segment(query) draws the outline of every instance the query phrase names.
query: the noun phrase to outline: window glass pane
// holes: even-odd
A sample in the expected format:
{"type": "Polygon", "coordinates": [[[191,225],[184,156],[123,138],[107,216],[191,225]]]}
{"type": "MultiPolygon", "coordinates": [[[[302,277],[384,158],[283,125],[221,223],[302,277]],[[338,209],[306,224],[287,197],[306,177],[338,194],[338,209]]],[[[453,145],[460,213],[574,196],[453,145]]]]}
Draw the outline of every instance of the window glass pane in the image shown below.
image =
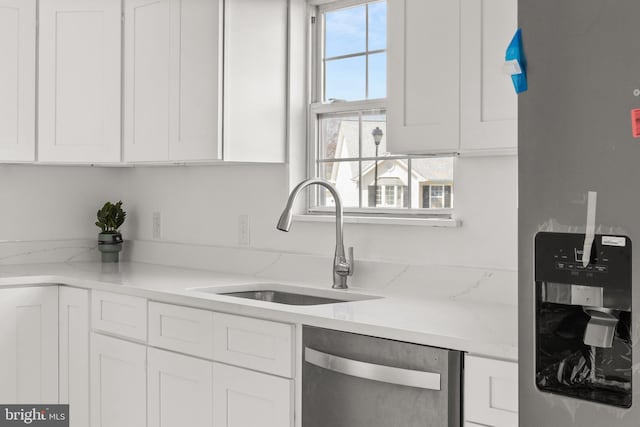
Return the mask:
{"type": "Polygon", "coordinates": [[[445,208],[451,208],[452,195],[451,186],[449,185],[447,186],[445,186],[444,205],[445,208]]]}
{"type": "Polygon", "coordinates": [[[366,4],[360,6],[347,8],[325,13],[325,53],[324,57],[327,58],[366,51],[366,4]]]}
{"type": "Polygon", "coordinates": [[[321,116],[319,122],[319,137],[320,159],[347,158],[355,158],[359,157],[359,119],[358,115],[346,114],[334,114],[330,115],[321,116]]]}
{"type": "Polygon", "coordinates": [[[375,50],[386,49],[386,31],[387,25],[386,21],[387,12],[386,1],[380,2],[369,4],[369,50],[375,50]]]}
{"type": "Polygon", "coordinates": [[[366,99],[366,63],[365,56],[344,59],[327,61],[326,65],[325,86],[325,100],[345,100],[345,101],[366,99]]]}
{"type": "MultiPolygon", "coordinates": [[[[319,164],[319,176],[327,180],[335,185],[343,201],[344,207],[359,207],[359,162],[323,162],[319,164]]],[[[328,191],[321,189],[318,193],[318,206],[331,207],[335,206],[335,201],[328,191]]]]}
{"type": "Polygon", "coordinates": [[[453,208],[453,189],[452,185],[454,173],[454,157],[432,157],[430,158],[416,158],[412,159],[412,186],[411,190],[412,198],[412,208],[453,208]]]}
{"type": "Polygon", "coordinates": [[[419,207],[424,208],[430,208],[430,186],[428,185],[423,185],[421,186],[422,190],[420,194],[421,198],[419,205],[419,207]]]}
{"type": "Polygon", "coordinates": [[[378,54],[369,55],[369,88],[368,97],[369,99],[384,98],[386,97],[386,80],[387,82],[386,73],[386,53],[380,53],[378,54]]]}
{"type": "Polygon", "coordinates": [[[381,140],[378,149],[378,155],[381,156],[387,154],[386,141],[386,115],[384,111],[379,110],[363,113],[362,131],[362,157],[376,157],[376,146],[373,134],[377,128],[382,134],[381,140]]]}
{"type": "Polygon", "coordinates": [[[385,189],[385,205],[388,206],[393,206],[395,203],[395,192],[396,186],[386,186],[385,189]]]}

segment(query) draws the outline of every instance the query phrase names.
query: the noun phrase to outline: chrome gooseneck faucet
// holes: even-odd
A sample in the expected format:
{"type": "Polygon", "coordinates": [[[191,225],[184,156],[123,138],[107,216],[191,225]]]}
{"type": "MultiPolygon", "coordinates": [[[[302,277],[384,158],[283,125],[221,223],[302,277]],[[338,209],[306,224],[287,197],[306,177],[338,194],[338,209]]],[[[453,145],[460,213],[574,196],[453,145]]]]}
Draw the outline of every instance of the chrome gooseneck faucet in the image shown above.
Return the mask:
{"type": "Polygon", "coordinates": [[[293,206],[298,195],[303,189],[311,185],[319,185],[326,188],[332,195],[335,201],[336,207],[336,244],[333,268],[333,289],[348,289],[347,278],[352,275],[354,270],[353,263],[353,247],[349,247],[349,255],[348,260],[345,254],[345,250],[343,240],[343,209],[341,197],[334,186],[326,180],[318,178],[304,180],[294,188],[290,195],[285,208],[278,221],[277,228],[282,231],[288,232],[291,226],[293,206]]]}

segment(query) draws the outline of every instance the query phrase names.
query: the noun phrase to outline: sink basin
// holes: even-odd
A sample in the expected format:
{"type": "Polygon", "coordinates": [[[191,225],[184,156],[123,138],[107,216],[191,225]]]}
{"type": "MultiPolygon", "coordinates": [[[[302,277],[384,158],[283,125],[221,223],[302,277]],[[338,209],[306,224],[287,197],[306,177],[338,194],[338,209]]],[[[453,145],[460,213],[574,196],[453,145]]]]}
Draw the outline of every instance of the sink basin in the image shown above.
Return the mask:
{"type": "Polygon", "coordinates": [[[350,291],[341,291],[327,290],[315,288],[269,283],[254,284],[231,286],[199,288],[193,288],[189,290],[227,296],[268,302],[288,305],[305,306],[321,305],[364,300],[375,299],[380,297],[360,294],[350,291]]]}
{"type": "Polygon", "coordinates": [[[347,300],[342,300],[317,296],[273,290],[256,290],[254,291],[226,292],[219,295],[223,295],[249,299],[271,302],[290,305],[318,305],[344,302],[347,300]]]}

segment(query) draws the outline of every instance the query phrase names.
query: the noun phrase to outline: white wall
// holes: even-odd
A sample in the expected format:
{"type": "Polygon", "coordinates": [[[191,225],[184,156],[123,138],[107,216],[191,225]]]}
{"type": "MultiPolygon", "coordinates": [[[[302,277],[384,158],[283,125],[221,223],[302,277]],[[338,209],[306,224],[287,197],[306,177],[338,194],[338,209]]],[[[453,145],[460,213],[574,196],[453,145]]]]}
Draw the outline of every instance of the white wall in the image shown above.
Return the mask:
{"type": "MultiPolygon", "coordinates": [[[[287,198],[287,171],[284,165],[215,166],[213,167],[139,168],[125,171],[127,185],[124,198],[131,213],[128,238],[150,240],[152,235],[152,212],[162,212],[163,239],[169,241],[226,246],[238,246],[238,215],[249,215],[251,247],[327,255],[333,252],[335,237],[333,224],[296,222],[288,234],[275,230],[275,224],[287,198]]],[[[517,266],[517,157],[511,156],[494,158],[459,158],[456,171],[455,198],[457,216],[463,221],[463,226],[454,229],[411,226],[394,226],[345,224],[345,243],[355,247],[356,257],[361,259],[501,268],[515,270],[517,266]]]]}
{"type": "MultiPolygon", "coordinates": [[[[283,165],[240,165],[185,167],[161,167],[114,169],[80,167],[9,166],[0,166],[0,240],[94,239],[98,230],[94,225],[96,209],[106,200],[123,200],[129,215],[124,232],[126,239],[152,240],[152,212],[162,213],[163,240],[177,242],[221,246],[238,246],[238,215],[249,215],[251,247],[331,256],[335,243],[334,224],[295,222],[289,234],[277,231],[274,227],[288,195],[288,168],[283,165]]],[[[515,270],[517,266],[517,157],[458,159],[455,187],[456,212],[464,225],[455,229],[412,226],[394,226],[345,224],[345,244],[355,247],[356,258],[407,263],[461,265],[515,270]]]]}
{"type": "Polygon", "coordinates": [[[95,238],[99,230],[94,224],[97,209],[107,200],[117,200],[124,195],[120,183],[124,176],[120,175],[121,170],[115,169],[84,167],[66,167],[19,165],[0,165],[0,241],[71,239],[95,238]]]}

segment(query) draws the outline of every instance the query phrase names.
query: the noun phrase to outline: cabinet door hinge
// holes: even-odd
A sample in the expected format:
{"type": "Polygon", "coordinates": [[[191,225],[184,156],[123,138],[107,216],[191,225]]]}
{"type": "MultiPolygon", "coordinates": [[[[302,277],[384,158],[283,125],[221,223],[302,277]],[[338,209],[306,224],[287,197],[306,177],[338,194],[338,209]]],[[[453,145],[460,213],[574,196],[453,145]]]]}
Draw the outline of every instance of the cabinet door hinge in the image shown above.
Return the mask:
{"type": "Polygon", "coordinates": [[[316,18],[317,17],[313,16],[311,18],[311,24],[315,24],[316,22],[316,18]]]}

